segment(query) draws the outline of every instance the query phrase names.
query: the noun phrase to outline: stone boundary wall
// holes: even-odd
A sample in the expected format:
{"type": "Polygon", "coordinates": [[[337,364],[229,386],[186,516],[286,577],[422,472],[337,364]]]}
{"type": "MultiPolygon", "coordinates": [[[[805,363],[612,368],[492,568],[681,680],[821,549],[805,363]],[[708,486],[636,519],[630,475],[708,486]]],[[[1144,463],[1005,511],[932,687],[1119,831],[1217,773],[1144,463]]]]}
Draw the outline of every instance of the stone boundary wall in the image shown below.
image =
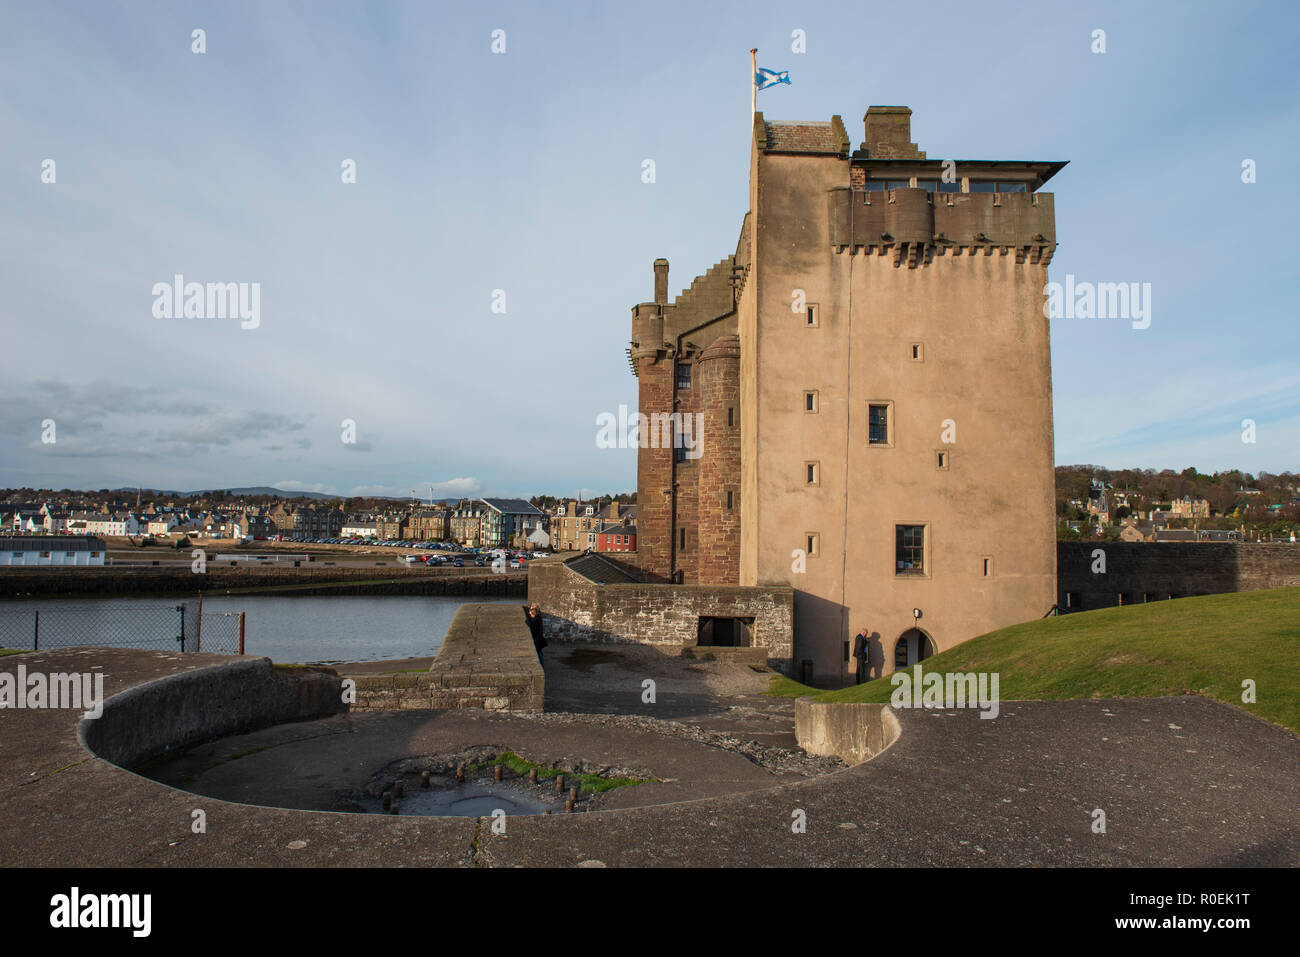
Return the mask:
{"type": "Polygon", "coordinates": [[[596,584],[559,561],[538,562],[529,569],[529,600],[542,605],[547,640],[593,642],[635,642],[665,646],[692,647],[698,643],[698,621],[701,616],[754,618],[754,645],[766,648],[769,665],[788,675],[792,667],[794,589],[788,586],[724,586],[624,583],[596,584]]]}
{"type": "Polygon", "coordinates": [[[142,684],[107,699],[99,719],[83,719],[78,729],[81,743],[97,756],[127,769],[175,750],[234,734],[244,733],[282,723],[319,718],[346,711],[340,678],[332,669],[308,667],[275,668],[269,658],[240,659],[227,664],[181,673],[142,684]]]}
{"type": "Polygon", "coordinates": [[[1125,604],[1142,603],[1144,593],[1152,600],[1283,587],[1300,586],[1300,543],[1267,543],[1156,542],[1152,543],[1096,542],[1058,542],[1058,605],[1067,608],[1067,595],[1076,596],[1071,609],[1088,610],[1119,605],[1121,594],[1125,604]],[[1093,552],[1098,549],[1105,552],[1106,574],[1093,574],[1093,552]]]}
{"type": "Polygon", "coordinates": [[[859,764],[879,754],[895,742],[901,734],[901,726],[890,705],[875,703],[820,703],[807,696],[796,700],[796,736],[799,746],[810,754],[839,757],[850,765],[859,764]]]}
{"type": "MultiPolygon", "coordinates": [[[[204,574],[193,573],[188,565],[155,566],[147,565],[120,565],[84,568],[5,568],[0,571],[0,598],[27,595],[96,594],[192,594],[238,588],[322,585],[339,582],[378,582],[403,593],[448,594],[515,594],[527,576],[523,572],[495,573],[490,569],[406,568],[387,563],[382,566],[324,566],[318,562],[296,568],[280,566],[219,565],[210,561],[204,574]]],[[[357,589],[377,587],[357,584],[357,589]]]]}
{"type": "Polygon", "coordinates": [[[355,710],[481,709],[495,711],[542,711],[546,677],[537,657],[521,604],[465,604],[457,610],[442,645],[428,672],[416,673],[372,674],[350,676],[356,684],[355,710]]]}

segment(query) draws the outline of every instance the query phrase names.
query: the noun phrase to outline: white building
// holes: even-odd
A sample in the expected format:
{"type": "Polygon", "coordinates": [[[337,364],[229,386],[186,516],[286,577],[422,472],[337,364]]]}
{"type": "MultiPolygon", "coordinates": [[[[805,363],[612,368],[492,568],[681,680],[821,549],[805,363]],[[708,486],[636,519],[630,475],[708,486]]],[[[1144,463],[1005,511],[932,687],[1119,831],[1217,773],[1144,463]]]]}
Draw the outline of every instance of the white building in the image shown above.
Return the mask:
{"type": "Polygon", "coordinates": [[[155,517],[150,520],[147,525],[147,533],[150,535],[167,535],[180,524],[178,516],[173,513],[166,513],[155,517]]]}
{"type": "Polygon", "coordinates": [[[373,538],[377,538],[377,529],[375,524],[351,523],[345,523],[341,530],[341,537],[373,538]]]}
{"type": "Polygon", "coordinates": [[[36,567],[41,566],[104,566],[106,545],[103,540],[91,537],[43,536],[0,536],[0,566],[36,567]]]}

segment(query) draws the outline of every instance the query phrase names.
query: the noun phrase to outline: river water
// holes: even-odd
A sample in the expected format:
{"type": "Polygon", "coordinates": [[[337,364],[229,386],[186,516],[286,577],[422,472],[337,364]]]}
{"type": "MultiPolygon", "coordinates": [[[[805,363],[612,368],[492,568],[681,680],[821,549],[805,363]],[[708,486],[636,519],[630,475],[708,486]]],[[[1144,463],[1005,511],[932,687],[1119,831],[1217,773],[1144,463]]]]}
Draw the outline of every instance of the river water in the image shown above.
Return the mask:
{"type": "MultiPolygon", "coordinates": [[[[258,596],[204,597],[203,605],[204,648],[216,650],[219,636],[232,635],[235,623],[226,613],[245,612],[245,653],[267,656],[278,662],[297,663],[382,660],[435,655],[457,608],[466,603],[463,597],[385,595],[381,596],[258,596]]],[[[0,602],[0,647],[31,649],[33,641],[33,611],[38,610],[41,649],[90,644],[125,647],[177,648],[173,636],[178,615],[173,609],[183,601],[193,612],[197,598],[86,598],[0,602]]],[[[522,599],[481,599],[477,602],[522,604],[522,599]]]]}

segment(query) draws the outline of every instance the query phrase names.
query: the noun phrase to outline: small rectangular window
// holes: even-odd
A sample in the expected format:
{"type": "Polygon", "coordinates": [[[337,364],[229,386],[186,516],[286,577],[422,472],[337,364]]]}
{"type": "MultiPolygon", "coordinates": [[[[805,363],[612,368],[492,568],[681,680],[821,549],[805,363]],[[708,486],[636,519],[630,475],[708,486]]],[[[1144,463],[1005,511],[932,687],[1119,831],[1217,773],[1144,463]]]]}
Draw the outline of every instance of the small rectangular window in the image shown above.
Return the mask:
{"type": "Polygon", "coordinates": [[[729,510],[733,509],[734,505],[734,491],[726,491],[726,508],[729,510]]]}
{"type": "Polygon", "coordinates": [[[676,366],[676,389],[689,389],[691,386],[691,368],[689,364],[679,362],[676,366]]]}
{"type": "Polygon", "coordinates": [[[938,181],[934,180],[917,180],[916,188],[927,190],[929,192],[938,192],[938,181]]]}
{"type": "Polygon", "coordinates": [[[892,180],[886,180],[886,187],[891,190],[898,188],[910,188],[911,184],[910,179],[896,179],[892,180]]]}
{"type": "Polygon", "coordinates": [[[865,187],[866,192],[883,192],[886,188],[886,182],[883,180],[867,180],[865,187]]]}
{"type": "Polygon", "coordinates": [[[819,555],[820,538],[819,533],[813,532],[805,533],[806,555],[810,557],[814,557],[819,555]]]}
{"type": "Polygon", "coordinates": [[[938,450],[936,453],[936,468],[939,470],[949,470],[949,453],[945,450],[938,450]]]}
{"type": "Polygon", "coordinates": [[[728,427],[734,427],[735,423],[735,411],[734,407],[729,407],[727,411],[728,427]]]}
{"type": "Polygon", "coordinates": [[[889,405],[885,403],[869,404],[869,445],[891,445],[889,414],[889,405]]]}
{"type": "Polygon", "coordinates": [[[816,413],[818,410],[818,391],[804,391],[804,408],[806,413],[816,413]]]}
{"type": "Polygon", "coordinates": [[[684,527],[679,530],[679,549],[684,551],[686,547],[686,531],[684,527]]]}
{"type": "Polygon", "coordinates": [[[984,557],[982,561],[983,569],[983,577],[991,577],[992,571],[992,557],[984,557]]]}
{"type": "Polygon", "coordinates": [[[924,361],[924,348],[922,343],[915,342],[910,345],[911,360],[915,361],[924,361]]]}
{"type": "Polygon", "coordinates": [[[1001,193],[1022,193],[1027,192],[1027,184],[1023,182],[1005,182],[999,181],[997,185],[997,191],[1001,193]]]}
{"type": "Polygon", "coordinates": [[[919,575],[925,573],[925,525],[896,525],[896,575],[919,575]]]}
{"type": "Polygon", "coordinates": [[[945,182],[941,180],[938,186],[938,192],[943,193],[959,193],[962,191],[960,181],[949,182],[945,182]]]}
{"type": "Polygon", "coordinates": [[[805,483],[809,486],[816,486],[820,484],[820,470],[819,463],[814,461],[805,462],[805,483]]]}
{"type": "Polygon", "coordinates": [[[805,327],[815,327],[819,326],[819,312],[817,304],[808,304],[806,309],[805,322],[805,327]]]}
{"type": "Polygon", "coordinates": [[[991,181],[974,181],[972,180],[969,185],[969,192],[974,193],[991,193],[996,192],[996,183],[991,181]]]}

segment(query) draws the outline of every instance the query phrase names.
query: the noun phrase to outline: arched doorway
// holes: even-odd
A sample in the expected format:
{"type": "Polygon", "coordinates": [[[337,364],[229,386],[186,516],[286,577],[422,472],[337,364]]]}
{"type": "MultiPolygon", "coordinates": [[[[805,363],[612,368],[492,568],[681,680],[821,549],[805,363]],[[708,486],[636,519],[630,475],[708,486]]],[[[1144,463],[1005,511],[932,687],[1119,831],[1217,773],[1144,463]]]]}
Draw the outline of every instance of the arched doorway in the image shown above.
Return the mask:
{"type": "Polygon", "coordinates": [[[896,640],[894,652],[894,667],[896,671],[913,665],[935,654],[935,648],[932,640],[925,632],[917,628],[911,628],[906,631],[896,640]]]}

